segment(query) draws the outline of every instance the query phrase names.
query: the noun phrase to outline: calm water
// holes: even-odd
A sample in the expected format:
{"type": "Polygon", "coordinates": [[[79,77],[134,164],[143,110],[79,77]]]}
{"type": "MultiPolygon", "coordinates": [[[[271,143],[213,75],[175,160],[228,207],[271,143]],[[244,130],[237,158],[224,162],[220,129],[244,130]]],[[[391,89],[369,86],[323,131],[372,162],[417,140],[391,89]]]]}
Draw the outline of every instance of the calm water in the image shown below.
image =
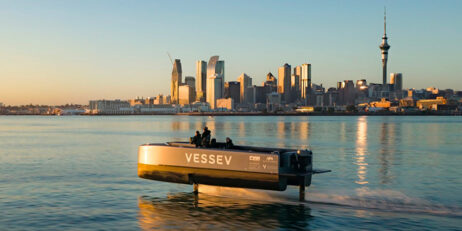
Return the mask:
{"type": "Polygon", "coordinates": [[[51,117],[1,116],[0,121],[0,230],[83,230],[88,229],[115,230],[188,229],[240,230],[245,229],[273,230],[296,229],[321,230],[375,230],[379,229],[390,230],[460,230],[462,226],[462,117],[205,117],[159,116],[95,117],[51,117]],[[314,167],[332,169],[333,172],[313,176],[313,181],[307,192],[307,203],[297,202],[297,188],[290,188],[284,192],[278,192],[210,187],[201,187],[199,197],[193,197],[192,186],[157,182],[136,178],[137,146],[142,143],[184,140],[205,125],[212,129],[212,135],[222,140],[229,135],[235,143],[262,146],[304,148],[311,147],[315,155],[314,167]]]}

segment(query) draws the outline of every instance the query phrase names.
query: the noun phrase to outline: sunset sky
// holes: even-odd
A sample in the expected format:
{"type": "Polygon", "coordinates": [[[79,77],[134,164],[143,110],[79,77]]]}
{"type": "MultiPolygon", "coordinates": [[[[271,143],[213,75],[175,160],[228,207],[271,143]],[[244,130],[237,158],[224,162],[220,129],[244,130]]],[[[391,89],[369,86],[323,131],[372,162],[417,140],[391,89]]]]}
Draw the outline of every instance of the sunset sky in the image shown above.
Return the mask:
{"type": "Polygon", "coordinates": [[[293,67],[306,62],[312,64],[312,82],[326,87],[335,86],[336,82],[347,79],[355,80],[365,78],[370,82],[381,83],[380,43],[383,31],[383,7],[387,6],[387,30],[390,44],[388,72],[403,72],[404,88],[425,88],[430,86],[462,90],[462,1],[373,1],[367,0],[345,1],[173,1],[134,1],[98,0],[76,1],[66,0],[46,1],[0,0],[0,102],[8,105],[27,104],[57,104],[74,103],[87,104],[89,99],[124,99],[153,96],[161,93],[170,95],[170,79],[172,67],[166,52],[182,61],[183,76],[195,76],[195,60],[207,60],[213,55],[219,55],[225,62],[225,81],[233,81],[244,71],[253,78],[253,83],[259,85],[270,70],[277,78],[277,68],[287,62],[293,67]]]}

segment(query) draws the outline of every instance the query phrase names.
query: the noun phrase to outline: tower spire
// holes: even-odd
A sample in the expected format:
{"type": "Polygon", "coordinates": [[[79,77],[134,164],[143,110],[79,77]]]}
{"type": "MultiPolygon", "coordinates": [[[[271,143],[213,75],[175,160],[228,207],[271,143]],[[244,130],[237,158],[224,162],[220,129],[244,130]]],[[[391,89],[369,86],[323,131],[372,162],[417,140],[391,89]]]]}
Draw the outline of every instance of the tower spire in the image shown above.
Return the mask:
{"type": "Polygon", "coordinates": [[[386,36],[386,6],[384,6],[384,36],[386,36]]]}
{"type": "Polygon", "coordinates": [[[390,46],[387,41],[386,28],[386,8],[384,5],[384,33],[382,38],[382,42],[379,47],[381,51],[382,57],[382,65],[383,77],[382,75],[383,80],[382,82],[384,86],[387,84],[387,67],[388,51],[390,48],[390,46]]]}

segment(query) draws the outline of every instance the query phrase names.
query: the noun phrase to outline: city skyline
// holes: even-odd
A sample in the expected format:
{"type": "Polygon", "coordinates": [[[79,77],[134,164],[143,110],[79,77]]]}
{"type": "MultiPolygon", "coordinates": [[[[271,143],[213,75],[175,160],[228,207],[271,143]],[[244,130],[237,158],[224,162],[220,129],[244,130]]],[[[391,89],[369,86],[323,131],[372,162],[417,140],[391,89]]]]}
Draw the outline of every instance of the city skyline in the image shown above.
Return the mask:
{"type": "MultiPolygon", "coordinates": [[[[183,76],[196,76],[196,61],[218,54],[227,62],[225,81],[235,80],[243,73],[248,74],[256,84],[263,82],[268,72],[278,73],[278,68],[285,63],[296,66],[306,63],[313,64],[312,82],[327,87],[335,86],[337,81],[366,79],[371,83],[382,83],[379,45],[383,32],[383,2],[353,2],[349,3],[337,2],[341,6],[312,2],[289,2],[285,3],[265,2],[246,4],[243,17],[234,21],[225,21],[237,10],[239,3],[224,3],[216,8],[229,6],[231,10],[221,15],[217,22],[224,26],[213,31],[206,31],[200,39],[208,39],[206,43],[188,35],[194,31],[185,27],[190,23],[182,22],[177,18],[171,22],[149,14],[150,10],[181,17],[190,16],[194,19],[201,19],[200,11],[192,13],[184,10],[192,3],[181,2],[180,13],[173,12],[170,3],[136,2],[129,12],[121,3],[108,4],[84,2],[80,5],[44,0],[45,9],[36,8],[41,4],[20,1],[15,3],[0,2],[4,17],[16,20],[3,26],[11,33],[0,39],[4,52],[0,56],[2,62],[0,70],[0,102],[7,104],[43,104],[86,103],[89,99],[102,98],[111,99],[155,96],[160,93],[167,95],[170,91],[171,64],[166,52],[170,52],[174,59],[181,59],[183,76]],[[295,4],[310,6],[314,14],[305,14],[295,7],[291,13],[300,21],[292,19],[285,12],[278,20],[270,19],[266,23],[260,16],[278,11],[278,7],[287,7],[295,4]],[[164,29],[158,38],[150,33],[126,28],[132,24],[141,23],[164,29]],[[173,36],[177,33],[165,27],[177,24],[184,35],[184,40],[166,41],[168,32],[173,36]],[[48,14],[43,20],[44,32],[38,31],[31,19],[48,14]],[[308,28],[300,31],[300,36],[281,36],[277,32],[286,31],[291,34],[299,28],[308,28]],[[103,40],[94,35],[118,35],[102,45],[103,40]],[[75,32],[66,27],[74,25],[77,31],[85,32],[76,38],[72,37],[75,32]],[[89,20],[83,20],[78,14],[86,10],[90,11],[89,20]],[[121,12],[127,14],[123,20],[114,16],[121,12]],[[250,34],[236,34],[232,29],[242,30],[250,34]],[[263,7],[254,16],[249,13],[259,7],[263,7]],[[18,18],[28,10],[32,13],[26,17],[18,18]],[[103,5],[111,9],[106,12],[100,12],[103,5]],[[111,29],[103,30],[102,25],[110,25],[111,29]],[[348,16],[341,21],[334,21],[341,16],[348,16]],[[331,15],[334,23],[325,22],[331,15]],[[142,35],[151,35],[150,39],[138,37],[142,35]],[[96,20],[96,26],[90,25],[91,20],[96,20]],[[89,9],[82,9],[83,5],[94,7],[89,9]],[[130,45],[140,40],[142,45],[130,45]],[[114,18],[115,22],[110,24],[106,21],[114,18]],[[167,11],[157,10],[159,6],[167,11]],[[143,14],[135,16],[135,11],[143,14]],[[128,30],[132,34],[122,34],[128,30]],[[83,40],[88,35],[91,40],[83,40]],[[72,22],[78,19],[84,22],[72,22]],[[56,19],[63,19],[59,24],[56,19]],[[75,50],[83,48],[81,52],[75,50]]],[[[462,85],[459,77],[461,70],[459,53],[456,41],[461,38],[461,33],[453,30],[460,26],[462,20],[454,20],[458,2],[433,3],[424,1],[414,2],[389,1],[387,5],[387,36],[393,43],[393,49],[388,58],[388,73],[403,73],[405,77],[402,88],[425,88],[431,86],[443,89],[448,88],[460,89],[462,85]]]]}

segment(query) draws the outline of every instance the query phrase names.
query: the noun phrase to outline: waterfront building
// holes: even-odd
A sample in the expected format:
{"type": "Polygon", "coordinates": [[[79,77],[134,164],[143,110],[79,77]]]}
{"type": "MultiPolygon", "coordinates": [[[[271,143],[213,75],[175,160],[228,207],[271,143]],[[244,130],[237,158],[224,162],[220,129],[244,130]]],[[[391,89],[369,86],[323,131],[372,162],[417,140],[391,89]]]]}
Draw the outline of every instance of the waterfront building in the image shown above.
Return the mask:
{"type": "Polygon", "coordinates": [[[314,93],[314,103],[313,105],[317,107],[322,107],[324,102],[324,98],[323,97],[324,93],[322,92],[317,91],[315,92],[314,93]]]}
{"type": "Polygon", "coordinates": [[[249,98],[248,96],[249,92],[248,94],[249,89],[248,88],[252,86],[252,78],[247,75],[248,74],[243,73],[238,77],[238,81],[240,84],[240,104],[249,103],[245,101],[249,98]]]}
{"type": "Polygon", "coordinates": [[[234,104],[234,100],[231,98],[219,98],[221,99],[217,99],[217,103],[216,108],[218,111],[233,111],[235,108],[234,104]]]}
{"type": "Polygon", "coordinates": [[[137,107],[135,112],[138,114],[148,115],[149,114],[171,114],[178,113],[179,109],[180,108],[176,106],[171,104],[159,104],[155,105],[147,106],[142,106],[138,108],[137,107]]]}
{"type": "Polygon", "coordinates": [[[179,104],[184,105],[193,103],[195,99],[194,100],[195,96],[194,89],[191,85],[184,84],[179,87],[179,104]]]}
{"type": "Polygon", "coordinates": [[[369,108],[380,108],[385,109],[390,108],[391,104],[392,103],[384,98],[380,98],[382,99],[379,101],[374,101],[369,103],[369,108]]]}
{"type": "Polygon", "coordinates": [[[173,65],[172,75],[171,82],[171,99],[173,104],[177,104],[178,103],[179,95],[179,86],[181,85],[182,81],[182,69],[180,59],[175,59],[175,61],[173,65]]]}
{"type": "MultiPolygon", "coordinates": [[[[69,109],[58,108],[54,108],[49,114],[57,115],[61,116],[62,115],[82,115],[86,113],[88,113],[87,110],[79,108],[69,109]]],[[[42,114],[41,112],[40,114],[42,114]]]]}
{"type": "Polygon", "coordinates": [[[310,106],[304,106],[296,108],[296,110],[294,111],[304,113],[310,112],[314,112],[314,107],[310,106]]]}
{"type": "Polygon", "coordinates": [[[337,89],[332,87],[331,89],[330,87],[324,95],[324,101],[323,105],[329,107],[334,107],[338,105],[338,98],[339,94],[337,89]]]}
{"type": "Polygon", "coordinates": [[[285,63],[282,67],[279,67],[278,72],[278,77],[279,81],[278,86],[278,91],[282,96],[282,101],[286,103],[290,103],[291,95],[290,91],[291,89],[291,67],[289,64],[285,63]]]}
{"type": "Polygon", "coordinates": [[[206,100],[206,94],[207,74],[207,62],[200,60],[196,62],[196,97],[198,101],[205,102],[206,100]]]}
{"type": "MultiPolygon", "coordinates": [[[[384,88],[388,87],[387,86],[387,69],[388,51],[391,46],[389,45],[387,41],[386,28],[386,12],[384,12],[384,33],[382,38],[382,42],[379,47],[381,51],[382,69],[383,79],[382,84],[384,88]]],[[[387,90],[386,89],[382,89],[385,90],[387,90]]]]}
{"type": "Polygon", "coordinates": [[[437,109],[438,105],[445,105],[447,104],[447,100],[443,97],[436,97],[436,99],[426,99],[418,100],[416,103],[416,107],[417,107],[421,110],[433,110],[437,109]]]}
{"type": "Polygon", "coordinates": [[[224,98],[232,98],[234,103],[239,103],[240,101],[240,82],[234,81],[228,81],[230,82],[225,82],[225,89],[224,98]]]}
{"type": "Polygon", "coordinates": [[[89,102],[89,110],[91,114],[100,114],[121,115],[126,115],[133,114],[133,107],[130,107],[130,103],[128,101],[114,100],[92,100],[90,101],[89,102]]]}
{"type": "Polygon", "coordinates": [[[281,94],[280,94],[276,92],[272,92],[272,93],[267,94],[267,101],[266,103],[267,107],[267,111],[270,112],[274,112],[281,109],[281,94]]]}
{"type": "Polygon", "coordinates": [[[399,107],[403,108],[408,107],[415,107],[415,103],[414,99],[410,96],[408,96],[403,99],[399,100],[399,107]]]}
{"type": "Polygon", "coordinates": [[[209,112],[210,110],[210,105],[206,102],[199,102],[198,101],[194,102],[194,103],[190,105],[191,111],[198,112],[209,112]]]}
{"type": "Polygon", "coordinates": [[[224,61],[219,61],[219,56],[212,56],[209,61],[207,68],[207,77],[206,96],[206,100],[210,105],[211,109],[215,109],[216,105],[216,99],[223,98],[224,94],[224,61]]]}
{"type": "Polygon", "coordinates": [[[301,69],[300,83],[301,99],[305,100],[305,104],[308,104],[309,100],[309,96],[311,92],[311,64],[305,63],[306,64],[302,64],[301,69]]]}

